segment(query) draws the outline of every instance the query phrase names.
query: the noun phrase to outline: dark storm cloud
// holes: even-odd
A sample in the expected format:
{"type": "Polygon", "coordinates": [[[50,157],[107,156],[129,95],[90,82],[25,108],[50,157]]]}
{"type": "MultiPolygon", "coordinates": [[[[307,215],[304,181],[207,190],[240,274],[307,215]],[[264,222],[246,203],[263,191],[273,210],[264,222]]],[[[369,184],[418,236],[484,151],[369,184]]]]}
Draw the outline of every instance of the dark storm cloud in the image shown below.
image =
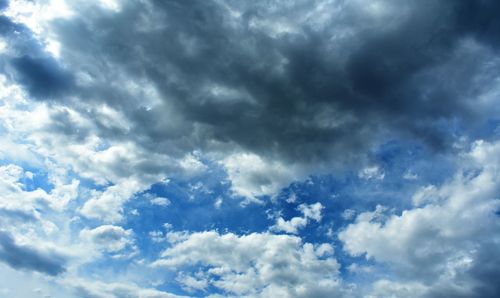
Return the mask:
{"type": "Polygon", "coordinates": [[[8,43],[11,51],[9,54],[0,55],[0,71],[24,87],[34,99],[53,100],[61,100],[58,98],[69,93],[73,87],[73,78],[71,73],[64,70],[54,58],[44,50],[44,45],[34,37],[32,32],[25,26],[14,22],[5,16],[0,16],[0,36],[4,37],[8,43]]]}
{"type": "Polygon", "coordinates": [[[63,273],[65,270],[64,266],[66,261],[65,261],[64,257],[54,253],[45,253],[40,251],[33,247],[17,244],[9,233],[0,231],[0,260],[6,263],[10,266],[16,269],[24,269],[36,271],[51,275],[57,275],[63,273]]]}
{"type": "Polygon", "coordinates": [[[10,61],[16,70],[17,82],[21,83],[32,96],[36,98],[56,98],[59,96],[64,95],[65,92],[70,90],[72,86],[72,82],[71,75],[62,70],[54,59],[50,57],[35,58],[24,54],[22,57],[14,58],[10,61]]]}
{"type": "MultiPolygon", "coordinates": [[[[126,132],[126,138],[137,138],[144,147],[174,154],[200,148],[210,152],[214,140],[279,159],[308,162],[330,160],[362,152],[372,144],[380,131],[420,138],[433,148],[446,149],[455,137],[448,129],[452,121],[475,121],[474,98],[477,87],[471,87],[471,78],[480,73],[488,57],[496,55],[499,4],[494,1],[385,1],[389,11],[381,20],[362,12],[364,7],[342,2],[329,4],[322,8],[327,17],[320,23],[314,23],[314,3],[301,3],[227,2],[227,6],[211,1],[152,1],[140,2],[132,1],[122,5],[120,12],[106,11],[90,4],[79,6],[83,16],[54,22],[53,29],[62,44],[62,58],[68,65],[92,78],[91,84],[74,89],[86,102],[103,101],[126,114],[132,125],[132,132],[126,132]],[[120,82],[126,79],[153,83],[166,105],[151,110],[140,104],[140,98],[126,90],[120,82]],[[273,35],[281,19],[295,27],[295,32],[273,35]],[[467,39],[486,46],[484,52],[478,53],[463,46],[467,39]],[[277,22],[265,28],[258,27],[266,22],[277,22]],[[236,11],[241,17],[231,17],[236,11]],[[308,19],[303,17],[308,13],[313,15],[308,19]]],[[[47,86],[48,95],[67,89],[70,83],[59,67],[50,61],[29,58],[15,64],[22,75],[20,80],[35,97],[45,96],[42,86],[47,86]]],[[[102,134],[120,138],[121,133],[102,127],[102,134]]]]}
{"type": "Polygon", "coordinates": [[[500,276],[500,255],[498,249],[499,248],[498,243],[493,242],[482,246],[476,254],[476,261],[472,267],[467,273],[475,280],[473,282],[474,286],[473,290],[476,297],[497,297],[500,293],[500,286],[498,282],[498,276],[500,276]]]}

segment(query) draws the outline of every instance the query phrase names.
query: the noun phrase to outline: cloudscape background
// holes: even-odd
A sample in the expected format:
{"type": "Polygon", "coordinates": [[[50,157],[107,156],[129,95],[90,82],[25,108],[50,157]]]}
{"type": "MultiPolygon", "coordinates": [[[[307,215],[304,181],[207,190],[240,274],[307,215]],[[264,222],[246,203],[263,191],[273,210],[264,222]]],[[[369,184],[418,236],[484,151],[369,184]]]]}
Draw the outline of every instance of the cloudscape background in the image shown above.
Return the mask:
{"type": "Polygon", "coordinates": [[[155,0],[0,0],[0,297],[37,297],[148,298],[181,297],[500,297],[500,19],[500,1],[488,0],[330,0],[260,1],[226,0],[194,1],[155,0]]]}

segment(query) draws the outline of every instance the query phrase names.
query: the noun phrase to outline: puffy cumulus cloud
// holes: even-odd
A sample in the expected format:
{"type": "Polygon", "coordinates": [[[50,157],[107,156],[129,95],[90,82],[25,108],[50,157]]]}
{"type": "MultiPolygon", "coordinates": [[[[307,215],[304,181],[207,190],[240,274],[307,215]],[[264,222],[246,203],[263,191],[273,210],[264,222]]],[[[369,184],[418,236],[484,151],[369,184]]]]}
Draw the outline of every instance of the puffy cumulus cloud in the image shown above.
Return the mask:
{"type": "Polygon", "coordinates": [[[133,244],[133,234],[132,230],[126,230],[119,226],[107,225],[103,225],[93,229],[84,229],[80,232],[80,236],[83,241],[88,241],[96,245],[98,249],[114,253],[118,252],[133,244]]]}
{"type": "Polygon", "coordinates": [[[462,168],[457,174],[442,185],[425,187],[414,195],[414,208],[405,210],[400,214],[386,214],[388,209],[378,206],[376,211],[359,214],[354,223],[347,226],[339,235],[346,251],[352,255],[364,255],[368,258],[387,264],[404,281],[380,281],[374,285],[374,291],[380,296],[404,296],[407,292],[416,297],[439,297],[443,296],[466,297],[495,297],[500,290],[491,277],[500,273],[498,269],[494,269],[500,258],[498,251],[500,244],[500,221],[498,215],[500,208],[500,178],[499,174],[500,156],[500,142],[489,143],[482,141],[476,141],[469,152],[460,158],[462,168]]]}
{"type": "Polygon", "coordinates": [[[303,228],[307,225],[308,221],[309,220],[305,217],[294,217],[289,220],[286,220],[281,217],[279,217],[276,221],[275,225],[271,227],[271,230],[278,231],[282,231],[287,233],[296,234],[298,233],[298,230],[303,228]]]}
{"type": "Polygon", "coordinates": [[[150,183],[146,184],[141,184],[134,176],[129,179],[125,179],[124,181],[108,187],[103,191],[93,191],[90,199],[84,203],[80,210],[81,214],[89,218],[96,219],[107,222],[117,222],[123,220],[123,204],[132,197],[136,193],[145,190],[149,187],[150,183]]]}
{"type": "Polygon", "coordinates": [[[171,203],[170,200],[164,197],[155,197],[151,199],[150,202],[152,205],[156,205],[158,206],[165,207],[169,205],[171,203]]]}
{"type": "Polygon", "coordinates": [[[165,207],[171,204],[171,202],[168,198],[160,196],[157,196],[150,193],[147,193],[142,196],[143,199],[149,200],[150,204],[162,207],[165,207]]]}
{"type": "Polygon", "coordinates": [[[152,266],[178,270],[194,266],[201,271],[190,276],[187,272],[179,274],[179,280],[192,289],[203,289],[210,285],[222,290],[228,295],[243,297],[320,297],[342,296],[347,293],[342,284],[339,277],[339,263],[331,256],[333,249],[331,245],[327,244],[314,245],[310,243],[303,243],[301,239],[295,236],[252,233],[248,235],[223,234],[213,231],[189,233],[176,232],[169,237],[172,246],[162,252],[161,258],[152,263],[152,266]]]}
{"type": "Polygon", "coordinates": [[[54,276],[62,273],[66,270],[65,267],[67,261],[65,256],[54,251],[48,251],[26,244],[18,244],[12,235],[7,232],[0,230],[0,261],[1,261],[16,269],[30,270],[39,272],[54,276]]]}
{"type": "Polygon", "coordinates": [[[230,180],[232,184],[232,189],[237,195],[256,200],[260,197],[266,195],[274,195],[282,188],[295,179],[303,178],[291,167],[278,161],[264,159],[255,154],[243,153],[241,154],[234,154],[227,157],[222,160],[222,164],[226,169],[230,180]]]}
{"type": "Polygon", "coordinates": [[[312,219],[316,221],[316,222],[320,222],[322,218],[322,211],[324,207],[321,203],[317,202],[318,203],[310,204],[303,204],[299,205],[297,209],[304,215],[304,217],[312,219]]]}
{"type": "Polygon", "coordinates": [[[302,213],[303,217],[294,217],[289,220],[284,220],[281,216],[276,219],[276,224],[270,227],[271,230],[278,231],[282,231],[287,233],[296,234],[298,233],[298,230],[304,228],[308,224],[311,219],[317,222],[320,222],[322,218],[322,211],[325,207],[320,203],[318,202],[314,204],[302,204],[297,207],[297,210],[302,213]]]}
{"type": "Polygon", "coordinates": [[[137,0],[118,4],[114,1],[76,1],[37,3],[31,11],[21,13],[26,1],[14,1],[2,18],[2,35],[10,47],[1,59],[0,69],[10,81],[21,85],[31,98],[65,108],[49,114],[50,140],[60,140],[50,146],[51,151],[73,151],[66,162],[72,164],[84,175],[103,182],[135,172],[145,175],[173,175],[179,170],[204,170],[203,164],[188,154],[197,151],[221,162],[227,169],[235,193],[250,198],[272,194],[294,179],[301,179],[311,172],[326,171],[336,164],[357,160],[372,146],[388,136],[416,137],[436,150],[450,148],[456,136],[450,129],[450,124],[466,122],[472,126],[500,111],[494,101],[498,62],[496,36],[500,28],[495,13],[500,8],[496,1],[463,2],[451,1],[410,1],[403,4],[392,0],[371,2],[363,1],[279,1],[271,3],[257,1],[165,2],[137,0]],[[89,150],[89,139],[97,139],[103,144],[101,150],[89,150]],[[82,127],[71,114],[78,115],[89,124],[82,127]],[[70,141],[79,147],[78,153],[64,145],[70,141]],[[59,50],[56,59],[49,54],[56,43],[59,50]],[[251,165],[240,167],[234,162],[251,165]]]}

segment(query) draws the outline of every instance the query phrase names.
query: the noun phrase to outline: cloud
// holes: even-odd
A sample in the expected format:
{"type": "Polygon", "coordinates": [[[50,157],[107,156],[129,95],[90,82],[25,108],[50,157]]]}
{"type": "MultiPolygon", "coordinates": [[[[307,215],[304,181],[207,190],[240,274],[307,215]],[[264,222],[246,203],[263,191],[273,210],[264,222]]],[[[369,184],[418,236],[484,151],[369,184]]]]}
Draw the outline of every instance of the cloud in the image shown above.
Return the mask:
{"type": "Polygon", "coordinates": [[[353,219],[356,214],[356,211],[352,209],[345,209],[342,213],[341,215],[343,219],[347,221],[353,219]]]}
{"type": "Polygon", "coordinates": [[[318,203],[310,204],[302,204],[298,206],[298,210],[302,213],[305,218],[307,218],[315,220],[316,222],[320,222],[322,218],[322,214],[321,214],[324,207],[320,202],[316,202],[318,203]]]}
{"type": "Polygon", "coordinates": [[[438,187],[425,187],[414,196],[414,208],[404,210],[400,215],[386,214],[388,209],[378,206],[376,211],[362,213],[357,216],[355,223],[349,225],[339,233],[339,239],[343,242],[345,251],[355,256],[363,255],[378,262],[385,263],[401,278],[411,281],[409,285],[390,282],[382,282],[374,285],[376,291],[383,289],[400,293],[416,287],[420,290],[414,293],[417,298],[424,288],[423,296],[438,297],[440,293],[444,295],[475,297],[483,297],[483,293],[497,293],[499,289],[493,288],[488,278],[482,277],[494,274],[490,265],[490,260],[498,260],[499,254],[490,248],[500,245],[499,223],[497,213],[500,207],[499,193],[500,189],[498,170],[500,151],[500,142],[490,143],[477,140],[469,153],[461,158],[462,169],[451,179],[438,187]]]}
{"type": "MultiPolygon", "coordinates": [[[[330,244],[323,244],[315,245],[308,243],[302,243],[301,239],[295,236],[252,233],[253,234],[239,236],[231,233],[225,234],[220,234],[214,231],[192,233],[179,233],[170,237],[172,247],[168,248],[162,252],[161,258],[151,264],[155,267],[163,267],[167,269],[174,269],[178,271],[185,267],[194,266],[202,272],[204,282],[224,291],[229,295],[259,297],[330,297],[334,295],[341,296],[346,293],[339,279],[339,264],[331,255],[333,250],[330,244]]],[[[180,278],[189,282],[186,278],[190,276],[188,272],[180,274],[180,278]]],[[[196,280],[200,280],[196,276],[192,276],[196,280]]]]}
{"type": "Polygon", "coordinates": [[[66,258],[64,256],[52,251],[43,251],[29,245],[18,244],[13,237],[8,233],[0,230],[0,260],[12,267],[16,269],[22,269],[40,272],[50,275],[59,275],[65,271],[66,258]]]}
{"type": "Polygon", "coordinates": [[[278,231],[282,231],[287,233],[296,234],[298,233],[298,230],[303,228],[307,225],[308,221],[307,218],[303,217],[294,217],[289,220],[285,220],[281,217],[278,217],[275,225],[271,227],[271,230],[278,231]]]}
{"type": "Polygon", "coordinates": [[[160,207],[165,207],[171,204],[171,202],[168,198],[162,197],[151,197],[150,202],[153,205],[162,206],[160,207]]]}
{"type": "Polygon", "coordinates": [[[126,230],[119,226],[107,225],[103,225],[93,229],[84,229],[80,232],[80,236],[84,241],[88,241],[96,245],[98,248],[108,252],[116,253],[122,250],[128,246],[133,244],[133,234],[132,230],[126,230]]]}
{"type": "Polygon", "coordinates": [[[276,161],[262,159],[259,155],[244,153],[242,154],[233,154],[223,159],[222,163],[227,171],[230,180],[232,184],[232,189],[237,195],[256,200],[259,197],[267,195],[274,195],[291,181],[301,178],[296,171],[291,167],[276,161]]]}
{"type": "Polygon", "coordinates": [[[123,182],[110,186],[103,192],[93,192],[92,196],[80,209],[81,214],[89,218],[93,218],[112,223],[121,221],[123,218],[123,209],[122,205],[131,198],[132,198],[135,193],[146,190],[149,187],[150,183],[143,184],[135,177],[124,180],[123,182]]]}
{"type": "Polygon", "coordinates": [[[358,174],[359,177],[365,179],[370,179],[383,180],[385,176],[385,175],[378,166],[371,166],[371,167],[367,167],[363,169],[358,174]]]}
{"type": "Polygon", "coordinates": [[[34,58],[26,55],[21,57],[12,59],[11,63],[16,71],[16,81],[22,84],[34,98],[53,98],[63,96],[65,92],[69,91],[73,86],[71,75],[60,68],[56,61],[52,58],[47,57],[41,58],[34,58]]]}
{"type": "Polygon", "coordinates": [[[322,218],[322,214],[321,213],[325,206],[318,202],[314,204],[302,204],[297,207],[297,210],[302,213],[303,217],[294,217],[287,221],[281,217],[277,217],[276,224],[270,227],[270,230],[277,231],[282,231],[287,233],[296,234],[298,233],[298,230],[304,228],[308,224],[311,219],[317,222],[320,222],[322,218]]]}

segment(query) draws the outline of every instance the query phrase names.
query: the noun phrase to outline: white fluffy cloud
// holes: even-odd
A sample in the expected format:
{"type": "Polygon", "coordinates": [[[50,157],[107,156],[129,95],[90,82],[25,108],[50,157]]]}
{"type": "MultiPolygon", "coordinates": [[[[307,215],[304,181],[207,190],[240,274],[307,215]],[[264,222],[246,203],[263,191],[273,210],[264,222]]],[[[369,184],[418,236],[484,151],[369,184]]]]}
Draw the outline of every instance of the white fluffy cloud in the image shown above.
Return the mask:
{"type": "Polygon", "coordinates": [[[282,188],[294,180],[301,178],[300,170],[292,166],[284,164],[278,161],[268,160],[255,154],[247,153],[238,153],[227,157],[221,162],[227,171],[232,184],[232,189],[237,195],[256,200],[258,197],[267,195],[271,196],[275,194],[282,188]]]}
{"type": "MultiPolygon", "coordinates": [[[[474,143],[470,153],[461,157],[462,168],[455,176],[439,187],[431,186],[425,187],[413,196],[414,208],[403,211],[400,215],[388,214],[386,209],[379,206],[376,211],[362,213],[357,216],[356,221],[339,234],[339,238],[344,244],[344,249],[352,255],[362,255],[380,262],[387,263],[400,277],[413,279],[411,284],[402,284],[383,282],[374,285],[376,291],[404,293],[412,292],[415,297],[425,288],[431,286],[426,295],[436,295],[437,288],[451,288],[456,295],[471,295],[482,289],[483,285],[472,273],[487,265],[481,259],[484,250],[492,246],[500,247],[500,223],[496,214],[500,207],[500,142],[492,143],[479,141],[474,143]],[[419,291],[408,290],[416,287],[419,291]]],[[[490,257],[494,260],[498,259],[498,252],[490,257]]]]}
{"type": "Polygon", "coordinates": [[[160,207],[165,207],[171,204],[171,202],[168,198],[162,197],[151,197],[150,199],[150,203],[153,205],[162,206],[160,207]]]}
{"type": "Polygon", "coordinates": [[[149,183],[142,183],[136,177],[132,177],[117,184],[110,186],[103,191],[92,191],[92,196],[82,207],[80,211],[84,216],[112,223],[117,222],[123,219],[123,204],[133,196],[137,192],[146,190],[149,186],[149,183]]]}
{"type": "Polygon", "coordinates": [[[321,297],[342,296],[344,292],[339,277],[339,263],[331,256],[333,249],[331,245],[327,244],[314,245],[309,243],[303,243],[301,239],[295,236],[252,233],[253,234],[239,236],[231,233],[225,234],[220,234],[214,231],[191,233],[178,232],[170,237],[172,246],[162,252],[161,258],[155,261],[151,266],[179,270],[186,266],[198,266],[204,274],[187,279],[188,273],[181,273],[180,280],[186,281],[186,287],[195,280],[197,285],[209,284],[224,291],[230,295],[256,297],[321,297]]]}
{"type": "Polygon", "coordinates": [[[133,234],[132,230],[126,230],[119,226],[107,225],[103,225],[93,229],[84,229],[80,232],[80,236],[84,241],[88,241],[94,244],[98,248],[108,252],[117,252],[124,249],[127,246],[133,244],[133,234]]]}
{"type": "Polygon", "coordinates": [[[325,206],[318,202],[313,204],[301,204],[296,209],[302,213],[302,217],[294,217],[289,220],[284,220],[281,216],[276,219],[276,224],[269,229],[276,231],[281,231],[293,234],[297,234],[300,229],[304,228],[308,224],[311,219],[317,222],[320,222],[322,218],[322,214],[321,213],[325,206]]]}

